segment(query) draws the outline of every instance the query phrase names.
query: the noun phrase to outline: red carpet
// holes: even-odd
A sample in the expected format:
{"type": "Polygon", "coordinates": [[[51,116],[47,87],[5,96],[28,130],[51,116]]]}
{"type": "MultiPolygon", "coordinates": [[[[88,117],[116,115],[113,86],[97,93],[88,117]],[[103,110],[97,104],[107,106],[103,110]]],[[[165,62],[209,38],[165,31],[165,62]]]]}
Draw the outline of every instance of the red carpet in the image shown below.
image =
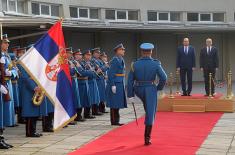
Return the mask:
{"type": "MultiPolygon", "coordinates": [[[[175,99],[208,99],[208,97],[206,96],[203,95],[205,94],[192,94],[192,96],[187,96],[175,95],[175,99]]],[[[221,93],[216,93],[216,94],[213,99],[218,99],[222,97],[224,95],[221,93]]],[[[167,96],[164,98],[169,98],[167,96]]]]}
{"type": "Polygon", "coordinates": [[[144,118],[139,118],[139,126],[137,126],[135,122],[130,123],[119,128],[113,130],[88,144],[73,152],[69,155],[145,155],[193,155],[199,149],[204,140],[210,132],[218,120],[222,115],[222,113],[182,113],[162,112],[158,112],[156,122],[152,132],[152,145],[147,147],[143,145],[144,123],[143,125],[144,118]]]}

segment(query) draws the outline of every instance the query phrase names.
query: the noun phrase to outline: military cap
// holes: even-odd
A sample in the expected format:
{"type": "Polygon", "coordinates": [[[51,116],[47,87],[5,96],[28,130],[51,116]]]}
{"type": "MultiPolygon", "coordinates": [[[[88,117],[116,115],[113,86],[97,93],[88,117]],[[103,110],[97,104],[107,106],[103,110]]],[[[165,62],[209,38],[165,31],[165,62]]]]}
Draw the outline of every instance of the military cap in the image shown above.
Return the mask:
{"type": "Polygon", "coordinates": [[[2,37],[2,42],[8,42],[9,43],[10,42],[8,38],[8,35],[7,34],[3,34],[2,37]]]}
{"type": "Polygon", "coordinates": [[[74,56],[75,54],[79,54],[82,55],[82,53],[80,49],[76,49],[78,50],[73,51],[74,56]]]}
{"type": "Polygon", "coordinates": [[[117,49],[121,49],[120,48],[125,50],[125,48],[121,42],[120,45],[119,43],[116,47],[115,46],[113,50],[116,51],[117,49]]]}
{"type": "Polygon", "coordinates": [[[87,54],[91,54],[91,53],[90,49],[86,49],[88,50],[84,50],[82,54],[84,55],[87,54]]]}
{"type": "Polygon", "coordinates": [[[154,45],[151,43],[142,43],[140,46],[141,49],[144,50],[150,50],[154,49],[154,45]]]}
{"type": "Polygon", "coordinates": [[[67,49],[66,47],[66,52],[69,53],[73,54],[72,47],[68,47],[67,49]]]}

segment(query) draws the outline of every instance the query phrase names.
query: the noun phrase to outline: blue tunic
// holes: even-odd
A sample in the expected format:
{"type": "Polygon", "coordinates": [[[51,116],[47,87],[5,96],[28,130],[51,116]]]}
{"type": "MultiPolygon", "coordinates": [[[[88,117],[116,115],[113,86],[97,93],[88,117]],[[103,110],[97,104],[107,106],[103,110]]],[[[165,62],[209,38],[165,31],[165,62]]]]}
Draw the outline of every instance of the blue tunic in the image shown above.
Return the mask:
{"type": "MultiPolygon", "coordinates": [[[[105,73],[104,75],[96,76],[96,79],[99,92],[100,100],[101,102],[105,102],[106,101],[105,88],[105,76],[104,78],[105,73]]],[[[93,58],[92,60],[102,71],[104,73],[110,68],[108,67],[99,59],[93,58]]]]}
{"type": "MultiPolygon", "coordinates": [[[[99,91],[98,88],[96,78],[96,76],[90,76],[88,77],[88,81],[89,91],[90,99],[89,101],[91,105],[99,105],[100,101],[99,91]]],[[[85,61],[83,62],[86,70],[90,70],[93,71],[95,70],[95,66],[90,62],[92,61],[85,61]]]]}
{"type": "Polygon", "coordinates": [[[74,103],[76,109],[81,108],[80,97],[80,95],[78,87],[78,83],[76,69],[74,68],[70,68],[70,73],[72,77],[72,84],[73,96],[72,94],[74,103]]]}
{"type": "MultiPolygon", "coordinates": [[[[19,70],[19,78],[17,82],[18,84],[18,93],[19,91],[18,95],[19,103],[19,107],[22,107],[22,86],[23,82],[22,84],[21,72],[19,70]]],[[[17,65],[18,70],[20,68],[18,67],[22,67],[18,64],[17,65]]]]}
{"type": "Polygon", "coordinates": [[[40,106],[35,106],[32,101],[33,96],[35,92],[34,90],[37,86],[37,85],[34,81],[23,68],[23,67],[20,66],[19,69],[21,73],[22,85],[21,89],[23,93],[21,94],[22,100],[22,116],[25,117],[32,117],[47,116],[48,112],[47,109],[47,105],[45,97],[44,99],[40,106]]]}
{"type": "Polygon", "coordinates": [[[15,79],[13,80],[12,81],[13,94],[14,102],[14,106],[16,107],[20,107],[19,96],[19,88],[18,81],[19,80],[15,79]]]}
{"type": "Polygon", "coordinates": [[[88,81],[88,77],[95,77],[95,76],[94,72],[90,71],[91,70],[86,70],[85,65],[85,63],[84,62],[80,62],[78,63],[82,66],[78,67],[77,68],[77,69],[80,75],[78,77],[78,87],[80,94],[80,98],[81,106],[83,107],[87,107],[85,108],[91,107],[90,96],[88,81]]]}
{"type": "Polygon", "coordinates": [[[11,101],[4,102],[3,109],[4,126],[12,126],[16,124],[15,117],[15,108],[14,101],[13,90],[12,85],[11,78],[16,78],[18,75],[16,68],[12,67],[13,68],[9,68],[10,64],[11,66],[11,59],[9,55],[5,53],[2,52],[2,57],[3,57],[5,61],[4,67],[5,71],[7,69],[12,72],[12,76],[10,77],[6,77],[6,83],[8,88],[9,94],[11,98],[11,101]]]}
{"type": "Polygon", "coordinates": [[[106,89],[106,93],[107,107],[114,108],[114,109],[127,108],[127,102],[125,92],[125,87],[124,83],[125,77],[125,63],[123,58],[122,57],[114,56],[110,63],[110,68],[108,71],[108,77],[106,89]],[[112,91],[112,86],[116,86],[116,92],[115,95],[112,91]]]}
{"type": "Polygon", "coordinates": [[[48,97],[45,96],[45,98],[47,105],[47,110],[48,114],[51,113],[55,112],[54,111],[54,106],[51,102],[48,97]]]}
{"type": "Polygon", "coordinates": [[[4,103],[2,98],[2,94],[0,94],[0,129],[3,129],[4,128],[3,119],[3,105],[4,103]]]}
{"type": "Polygon", "coordinates": [[[136,95],[135,94],[140,98],[144,105],[146,113],[145,122],[146,125],[151,125],[154,123],[156,111],[157,109],[157,92],[158,90],[162,90],[165,84],[167,77],[167,76],[161,65],[160,61],[153,59],[150,57],[143,57],[136,61],[132,66],[128,76],[128,81],[127,96],[129,97],[133,97],[136,95]],[[156,79],[156,75],[159,79],[159,81],[157,85],[155,84],[156,79]]]}

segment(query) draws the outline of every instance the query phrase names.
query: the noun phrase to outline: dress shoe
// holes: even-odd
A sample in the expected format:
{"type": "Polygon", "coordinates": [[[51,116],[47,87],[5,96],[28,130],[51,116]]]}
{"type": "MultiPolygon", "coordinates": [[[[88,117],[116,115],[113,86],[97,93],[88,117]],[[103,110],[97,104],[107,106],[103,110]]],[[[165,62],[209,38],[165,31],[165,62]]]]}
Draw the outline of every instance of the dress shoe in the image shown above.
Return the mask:
{"type": "Polygon", "coordinates": [[[1,140],[0,143],[0,149],[8,149],[11,148],[7,145],[1,140]]]}
{"type": "Polygon", "coordinates": [[[96,112],[92,113],[92,115],[99,116],[104,115],[100,112],[96,112]]]}
{"type": "Polygon", "coordinates": [[[187,94],[183,94],[180,96],[187,96],[187,94]]]}
{"type": "Polygon", "coordinates": [[[38,133],[34,133],[31,135],[27,135],[27,137],[33,137],[38,138],[42,136],[42,134],[38,133]]]}
{"type": "Polygon", "coordinates": [[[111,123],[111,125],[117,126],[121,126],[125,124],[121,123],[111,123]]]}
{"type": "Polygon", "coordinates": [[[90,115],[88,116],[83,117],[86,119],[93,119],[97,117],[90,115]]]}
{"type": "Polygon", "coordinates": [[[42,131],[44,132],[53,132],[55,131],[51,128],[47,128],[42,131]]]}

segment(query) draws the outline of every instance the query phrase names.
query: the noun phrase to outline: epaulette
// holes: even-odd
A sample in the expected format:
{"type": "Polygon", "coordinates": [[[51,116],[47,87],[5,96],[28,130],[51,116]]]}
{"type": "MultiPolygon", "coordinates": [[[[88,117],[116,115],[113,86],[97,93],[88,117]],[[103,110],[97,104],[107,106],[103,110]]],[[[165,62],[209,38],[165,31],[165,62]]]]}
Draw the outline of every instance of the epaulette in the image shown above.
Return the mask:
{"type": "Polygon", "coordinates": [[[161,62],[157,59],[153,59],[153,61],[155,61],[159,64],[161,64],[161,62]]]}
{"type": "Polygon", "coordinates": [[[131,64],[131,71],[134,72],[134,63],[137,61],[133,61],[131,64]]]}

